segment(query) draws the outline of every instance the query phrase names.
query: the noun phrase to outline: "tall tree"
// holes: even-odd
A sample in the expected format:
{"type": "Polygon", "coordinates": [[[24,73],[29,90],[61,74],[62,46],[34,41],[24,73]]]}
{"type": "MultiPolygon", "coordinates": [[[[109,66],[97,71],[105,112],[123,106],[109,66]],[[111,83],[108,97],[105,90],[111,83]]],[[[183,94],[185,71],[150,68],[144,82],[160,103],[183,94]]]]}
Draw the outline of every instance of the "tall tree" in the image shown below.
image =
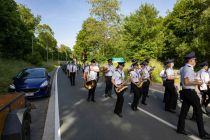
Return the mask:
{"type": "Polygon", "coordinates": [[[130,16],[126,17],[123,26],[122,38],[123,44],[122,42],[123,47],[127,54],[128,59],[132,59],[133,58],[143,60],[144,58],[149,56],[153,58],[158,58],[158,57],[161,53],[163,46],[163,42],[164,34],[162,30],[162,18],[158,17],[158,12],[154,6],[149,4],[142,4],[137,11],[130,15],[130,16]]]}

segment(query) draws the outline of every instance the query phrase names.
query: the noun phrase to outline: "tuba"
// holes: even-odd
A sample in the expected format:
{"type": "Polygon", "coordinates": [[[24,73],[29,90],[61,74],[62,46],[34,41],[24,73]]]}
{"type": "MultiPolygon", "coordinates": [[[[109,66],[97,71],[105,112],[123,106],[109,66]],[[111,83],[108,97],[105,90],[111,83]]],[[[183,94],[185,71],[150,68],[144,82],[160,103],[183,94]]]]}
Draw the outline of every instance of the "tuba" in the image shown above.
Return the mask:
{"type": "Polygon", "coordinates": [[[100,68],[100,72],[104,73],[109,69],[107,67],[103,66],[101,67],[100,68]]]}
{"type": "Polygon", "coordinates": [[[116,87],[115,90],[117,94],[118,94],[124,90],[126,90],[128,87],[128,83],[130,82],[130,78],[129,78],[121,84],[120,87],[116,87]]]}
{"type": "Polygon", "coordinates": [[[85,82],[84,87],[88,90],[92,89],[95,85],[96,83],[92,80],[90,81],[85,82]]]}

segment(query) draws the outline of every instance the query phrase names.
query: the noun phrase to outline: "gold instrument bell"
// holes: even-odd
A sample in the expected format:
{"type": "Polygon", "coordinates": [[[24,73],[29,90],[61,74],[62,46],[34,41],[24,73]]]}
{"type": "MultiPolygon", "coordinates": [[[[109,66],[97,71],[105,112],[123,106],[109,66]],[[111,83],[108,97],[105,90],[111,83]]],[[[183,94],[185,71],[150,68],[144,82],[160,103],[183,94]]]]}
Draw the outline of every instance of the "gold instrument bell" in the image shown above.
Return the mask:
{"type": "Polygon", "coordinates": [[[95,85],[97,83],[95,82],[91,80],[92,81],[89,81],[85,82],[84,87],[88,90],[92,89],[95,85]]]}
{"type": "Polygon", "coordinates": [[[100,68],[100,72],[106,73],[105,72],[109,69],[107,67],[103,66],[101,67],[100,68]]]}

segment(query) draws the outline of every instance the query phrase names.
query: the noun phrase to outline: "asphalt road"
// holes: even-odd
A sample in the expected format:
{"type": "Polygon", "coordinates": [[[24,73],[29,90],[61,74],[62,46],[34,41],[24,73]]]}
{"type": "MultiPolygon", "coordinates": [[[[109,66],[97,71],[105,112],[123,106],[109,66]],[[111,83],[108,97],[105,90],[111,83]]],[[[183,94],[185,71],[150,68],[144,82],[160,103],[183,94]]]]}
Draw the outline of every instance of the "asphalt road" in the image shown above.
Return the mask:
{"type": "MultiPolygon", "coordinates": [[[[99,81],[96,91],[96,103],[86,101],[87,95],[87,90],[83,86],[83,82],[81,72],[76,76],[76,86],[70,86],[70,82],[66,75],[64,74],[62,70],[58,70],[58,97],[59,101],[60,125],[61,136],[62,140],[114,140],[118,139],[123,140],[175,140],[189,140],[194,139],[194,140],[198,139],[192,136],[187,136],[181,135],[176,133],[175,129],[177,124],[180,108],[178,107],[176,115],[163,111],[164,105],[162,102],[163,94],[156,91],[150,91],[149,96],[147,100],[148,105],[146,106],[139,104],[140,111],[136,112],[132,111],[129,104],[133,99],[133,95],[129,93],[129,89],[125,94],[125,100],[123,108],[123,118],[120,118],[113,113],[114,108],[116,100],[116,97],[113,91],[113,98],[104,98],[104,91],[105,85],[102,78],[99,81]]],[[[193,134],[191,135],[197,136],[198,134],[197,126],[195,122],[186,119],[186,129],[193,134]]],[[[204,122],[207,132],[210,132],[210,118],[204,115],[204,122]]],[[[152,85],[152,89],[153,88],[160,90],[163,88],[159,85],[152,85]]],[[[191,110],[188,116],[191,116],[192,112],[191,110]]]]}

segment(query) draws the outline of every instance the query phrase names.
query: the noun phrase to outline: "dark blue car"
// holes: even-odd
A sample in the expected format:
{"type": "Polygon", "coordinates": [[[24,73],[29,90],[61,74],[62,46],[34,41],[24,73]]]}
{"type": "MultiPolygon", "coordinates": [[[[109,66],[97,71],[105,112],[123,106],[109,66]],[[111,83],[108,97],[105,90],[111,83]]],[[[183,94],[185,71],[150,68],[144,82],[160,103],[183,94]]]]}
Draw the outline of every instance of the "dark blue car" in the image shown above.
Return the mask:
{"type": "Polygon", "coordinates": [[[9,91],[14,92],[24,92],[26,97],[32,98],[37,97],[50,96],[50,84],[49,86],[50,77],[45,68],[26,68],[15,77],[14,78],[13,85],[12,83],[9,87],[9,91]]]}

